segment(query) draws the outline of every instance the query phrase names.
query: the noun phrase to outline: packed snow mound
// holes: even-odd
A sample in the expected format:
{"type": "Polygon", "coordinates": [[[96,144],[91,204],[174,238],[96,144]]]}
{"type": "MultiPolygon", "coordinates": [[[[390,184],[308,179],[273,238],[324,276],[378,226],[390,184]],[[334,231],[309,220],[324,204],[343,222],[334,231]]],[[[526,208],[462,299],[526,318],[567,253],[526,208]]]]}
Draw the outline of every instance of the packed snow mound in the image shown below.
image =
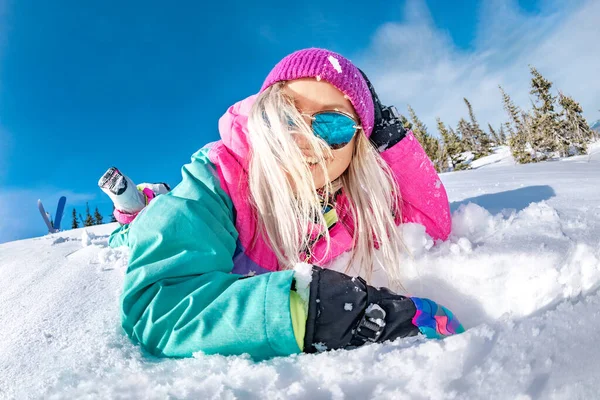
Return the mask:
{"type": "MultiPolygon", "coordinates": [[[[127,262],[127,249],[109,249],[107,242],[112,225],[81,229],[0,245],[0,398],[133,398],[156,399],[240,398],[323,399],[363,398],[386,399],[595,399],[600,389],[600,345],[600,181],[600,157],[588,156],[561,161],[518,166],[506,165],[442,175],[453,210],[453,232],[449,241],[435,244],[419,224],[401,226],[408,251],[403,262],[405,273],[403,284],[411,295],[431,298],[451,308],[468,330],[463,334],[441,340],[428,340],[418,337],[364,347],[356,350],[294,356],[255,363],[247,357],[227,357],[196,354],[194,358],[180,360],[152,358],[130,342],[119,326],[118,298],[127,262]]],[[[375,284],[386,284],[380,271],[374,275],[375,284]]]]}

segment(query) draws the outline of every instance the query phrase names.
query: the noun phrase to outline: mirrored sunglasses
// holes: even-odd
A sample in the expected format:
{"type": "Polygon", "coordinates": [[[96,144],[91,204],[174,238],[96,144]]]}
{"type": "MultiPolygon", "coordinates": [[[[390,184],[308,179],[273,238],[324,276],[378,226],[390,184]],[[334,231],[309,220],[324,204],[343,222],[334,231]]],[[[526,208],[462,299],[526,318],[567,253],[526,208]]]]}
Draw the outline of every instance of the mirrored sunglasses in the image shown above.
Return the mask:
{"type": "Polygon", "coordinates": [[[310,125],[313,132],[316,136],[324,140],[330,146],[332,150],[337,150],[346,146],[352,139],[356,133],[361,127],[353,116],[340,111],[321,111],[311,114],[302,113],[301,115],[310,118],[310,125]]]}

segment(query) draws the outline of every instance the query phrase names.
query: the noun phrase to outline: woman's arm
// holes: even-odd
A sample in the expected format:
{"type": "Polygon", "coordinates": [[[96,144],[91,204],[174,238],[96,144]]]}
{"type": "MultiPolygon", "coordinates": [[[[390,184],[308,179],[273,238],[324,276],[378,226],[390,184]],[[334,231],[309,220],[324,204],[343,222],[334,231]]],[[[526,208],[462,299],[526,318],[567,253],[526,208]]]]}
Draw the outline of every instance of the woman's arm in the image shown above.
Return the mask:
{"type": "Polygon", "coordinates": [[[122,325],[127,334],[152,354],[160,356],[187,357],[198,351],[228,355],[248,353],[257,360],[300,352],[295,338],[290,315],[290,291],[294,271],[275,272],[249,278],[230,273],[233,267],[232,257],[236,248],[237,234],[233,221],[233,207],[230,200],[220,187],[218,179],[204,151],[199,151],[182,170],[183,180],[171,193],[159,196],[143,211],[129,227],[127,240],[131,251],[121,299],[122,325]]]}
{"type": "Polygon", "coordinates": [[[402,208],[403,222],[415,222],[424,225],[428,234],[434,239],[447,239],[451,230],[451,220],[449,203],[445,189],[432,163],[413,133],[409,131],[403,139],[398,143],[381,153],[382,158],[386,161],[393,171],[399,186],[402,198],[402,208]]]}

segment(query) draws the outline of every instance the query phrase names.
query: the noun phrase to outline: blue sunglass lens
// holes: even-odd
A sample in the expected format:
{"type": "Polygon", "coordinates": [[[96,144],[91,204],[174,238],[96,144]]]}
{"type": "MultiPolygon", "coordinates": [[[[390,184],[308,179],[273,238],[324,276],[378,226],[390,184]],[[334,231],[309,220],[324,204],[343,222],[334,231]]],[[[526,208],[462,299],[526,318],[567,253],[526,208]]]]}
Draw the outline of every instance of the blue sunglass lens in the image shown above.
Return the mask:
{"type": "Polygon", "coordinates": [[[332,149],[338,149],[344,146],[351,141],[356,131],[355,127],[356,123],[353,119],[343,114],[331,112],[324,112],[315,115],[312,124],[312,128],[315,134],[329,144],[332,149]]]}

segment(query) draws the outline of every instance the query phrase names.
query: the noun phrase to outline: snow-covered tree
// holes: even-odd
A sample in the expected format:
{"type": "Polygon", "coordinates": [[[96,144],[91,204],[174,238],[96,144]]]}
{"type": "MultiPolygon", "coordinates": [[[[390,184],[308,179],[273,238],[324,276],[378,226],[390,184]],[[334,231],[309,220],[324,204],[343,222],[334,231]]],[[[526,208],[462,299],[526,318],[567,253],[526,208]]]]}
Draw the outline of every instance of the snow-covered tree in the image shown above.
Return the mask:
{"type": "Polygon", "coordinates": [[[561,156],[568,156],[568,140],[564,137],[564,133],[561,129],[560,115],[555,109],[556,97],[551,93],[552,83],[541,75],[534,66],[530,66],[530,70],[532,75],[530,94],[535,96],[533,103],[533,110],[531,122],[531,129],[530,144],[537,160],[544,159],[553,153],[558,151],[561,156]]]}
{"type": "Polygon", "coordinates": [[[564,132],[564,136],[568,139],[569,144],[577,153],[582,154],[587,153],[587,144],[595,138],[594,132],[593,132],[582,114],[583,110],[579,103],[572,98],[560,92],[559,95],[559,103],[563,110],[563,114],[564,118],[562,122],[562,128],[564,132]]]}

